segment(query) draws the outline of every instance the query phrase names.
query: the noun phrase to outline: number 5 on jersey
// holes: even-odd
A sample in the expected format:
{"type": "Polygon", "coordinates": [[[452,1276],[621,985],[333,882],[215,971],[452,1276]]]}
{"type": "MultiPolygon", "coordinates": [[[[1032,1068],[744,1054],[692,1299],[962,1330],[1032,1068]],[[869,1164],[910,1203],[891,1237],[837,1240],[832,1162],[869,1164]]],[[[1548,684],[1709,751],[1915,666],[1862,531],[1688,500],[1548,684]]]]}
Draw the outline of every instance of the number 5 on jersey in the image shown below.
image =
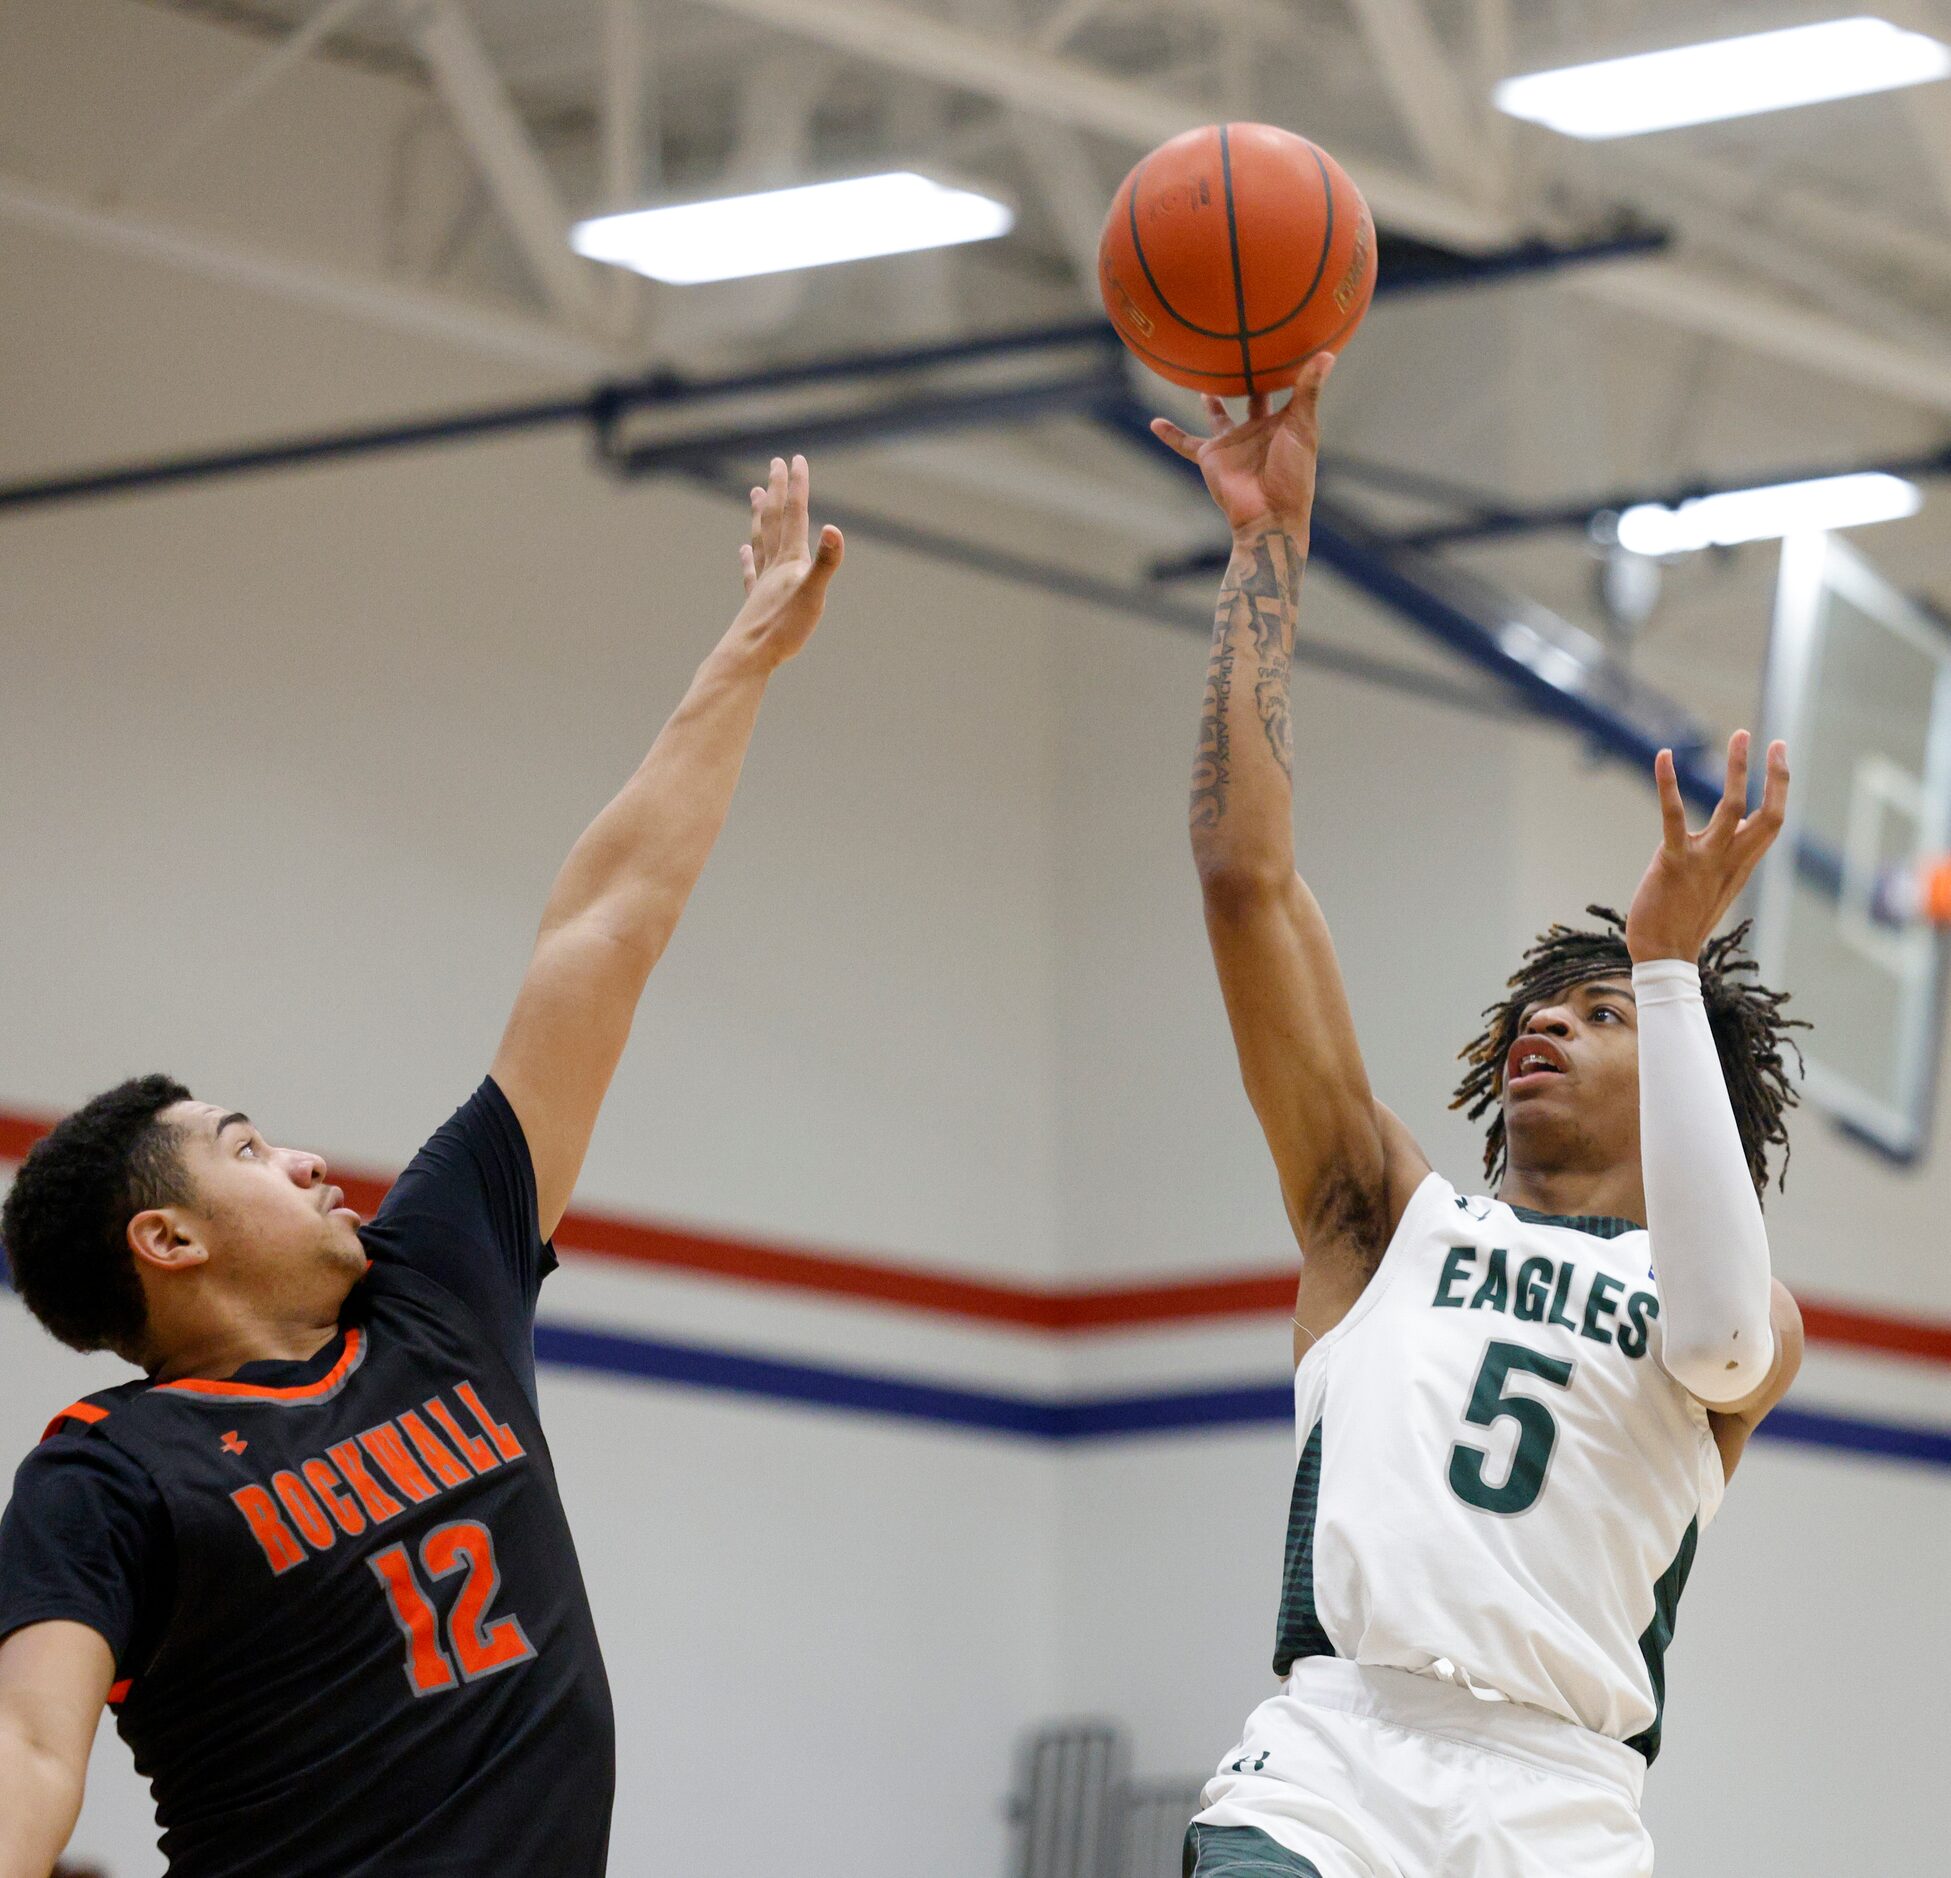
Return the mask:
{"type": "Polygon", "coordinates": [[[1513,1371],[1529,1374],[1558,1387],[1568,1387],[1575,1367],[1571,1361],[1552,1358],[1522,1345],[1492,1340],[1485,1351],[1463,1419],[1476,1426],[1489,1427],[1507,1416],[1518,1424],[1519,1433],[1508,1472],[1502,1482],[1493,1486],[1485,1476],[1486,1451],[1461,1441],[1450,1450],[1448,1484],[1463,1502],[1490,1513],[1507,1516],[1522,1513],[1538,1500],[1559,1430],[1548,1405],[1529,1395],[1504,1393],[1507,1379],[1513,1371]]]}
{"type": "Polygon", "coordinates": [[[416,1697],[442,1692],[532,1658],[536,1654],[515,1616],[486,1621],[486,1613],[501,1585],[490,1532],[477,1521],[454,1521],[435,1527],[420,1544],[420,1562],[429,1579],[438,1580],[465,1569],[466,1575],[446,1623],[448,1650],[440,1645],[438,1613],[416,1577],[405,1546],[396,1542],[367,1561],[384,1587],[392,1615],[407,1643],[406,1679],[416,1697]]]}

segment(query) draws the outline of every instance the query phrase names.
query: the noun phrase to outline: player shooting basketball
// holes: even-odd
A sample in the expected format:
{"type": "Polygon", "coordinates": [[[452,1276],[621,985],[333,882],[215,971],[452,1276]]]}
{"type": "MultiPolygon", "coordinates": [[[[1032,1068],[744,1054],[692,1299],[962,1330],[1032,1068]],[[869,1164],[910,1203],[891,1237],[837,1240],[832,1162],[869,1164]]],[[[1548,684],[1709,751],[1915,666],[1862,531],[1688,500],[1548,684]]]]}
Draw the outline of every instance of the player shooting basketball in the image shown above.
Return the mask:
{"type": "Polygon", "coordinates": [[[534,952],[487,1080],[413,1160],[369,1225],[344,1206],[318,1155],[270,1144],[252,1121],[153,1075],[95,1097],[39,1143],[20,1170],[0,1220],[17,1287],[42,1323],[76,1349],[113,1349],[146,1373],[68,1407],[19,1470],[0,1539],[0,1878],[44,1878],[74,1827],[97,1718],[106,1699],[155,1795],[163,1849],[177,1878],[498,1872],[593,1878],[604,1872],[614,1783],[613,1720],[602,1660],[537,1412],[532,1333],[537,1289],[637,1005],[725,819],[770,674],[808,642],[844,548],[837,529],[808,539],[809,468],[797,457],[753,492],[744,604],[633,777],[574,845],[548,900],[534,952]]]}
{"type": "Polygon", "coordinates": [[[1771,747],[1761,807],[1746,816],[1748,737],[1730,741],[1724,795],[1703,833],[1689,834],[1669,752],[1656,763],[1664,836],[1625,916],[1586,933],[1556,926],[1532,950],[1473,1047],[1458,1103],[1496,1111],[1485,1159],[1495,1198],[1459,1191],[1432,1170],[1406,1128],[1371,1093],[1327,927],[1293,862],[1289,669],[1313,496],[1319,393],[1333,360],[1318,356],[1281,413],[1257,397],[1237,425],[1214,398],[1205,440],[1159,419],[1156,433],[1200,469],[1235,538],[1217,610],[1192,793],[1191,827],[1208,928],[1247,1090],[1268,1141],[1304,1260],[1294,1320],[1298,1451],[1275,1660],[1284,1691],[1261,1705],[1207,1790],[1185,1852],[1196,1878],[1406,1878],[1490,1870],[1515,1878],[1632,1878],[1653,1868],[1638,1801],[1662,1729],[1665,1648],[1694,1550],[1752,1431],[1789,1387],[1802,1356],[1801,1318],[1771,1269],[1758,1195],[1790,1101],[1778,997],[1755,986],[1733,936],[1711,937],[1783,822],[1786,751],[1771,747]]]}

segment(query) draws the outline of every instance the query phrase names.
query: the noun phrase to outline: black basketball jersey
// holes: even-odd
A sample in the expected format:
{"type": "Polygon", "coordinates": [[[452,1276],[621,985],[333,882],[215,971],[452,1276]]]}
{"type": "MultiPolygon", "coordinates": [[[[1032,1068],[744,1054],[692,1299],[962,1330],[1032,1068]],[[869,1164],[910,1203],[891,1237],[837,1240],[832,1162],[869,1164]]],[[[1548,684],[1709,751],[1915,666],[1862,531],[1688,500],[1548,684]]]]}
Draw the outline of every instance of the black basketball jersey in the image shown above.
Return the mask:
{"type": "Polygon", "coordinates": [[[178,1586],[166,1626],[146,1665],[110,1697],[139,1771],[151,1781],[172,1878],[332,1878],[500,1873],[592,1878],[604,1870],[614,1778],[614,1721],[592,1620],[542,1429],[519,1377],[474,1313],[437,1280],[383,1261],[356,1288],[316,1379],[288,1388],[203,1379],[123,1385],[83,1400],[55,1420],[118,1446],[155,1480],[173,1524],[178,1586]]]}

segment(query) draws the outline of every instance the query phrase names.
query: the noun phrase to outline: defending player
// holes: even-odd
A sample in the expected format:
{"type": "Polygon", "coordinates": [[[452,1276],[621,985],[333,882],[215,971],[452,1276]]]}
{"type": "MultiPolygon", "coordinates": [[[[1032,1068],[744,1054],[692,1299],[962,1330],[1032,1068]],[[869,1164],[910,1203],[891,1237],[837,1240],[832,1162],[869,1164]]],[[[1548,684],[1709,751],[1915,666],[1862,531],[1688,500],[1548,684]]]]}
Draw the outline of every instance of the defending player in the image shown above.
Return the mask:
{"type": "Polygon", "coordinates": [[[743,606],[634,776],[576,843],[549,896],[536,947],[488,1078],[403,1174],[369,1226],[343,1205],[318,1155],[271,1145],[251,1122],[156,1075],[120,1085],[67,1118],[26,1159],[1,1220],[17,1286],[42,1323],[77,1349],[112,1348],[147,1373],[68,1407],[19,1470],[0,1540],[0,1878],[44,1878],[75,1824],[95,1722],[106,1699],[154,1792],[170,1872],[184,1878],[506,1873],[595,1878],[604,1871],[614,1782],[613,1722],[603,1664],[536,1408],[532,1337],[536,1293],[639,998],[723,824],[770,674],[812,635],[844,544],[831,527],[809,544],[807,463],[797,457],[754,493],[743,606]]]}
{"type": "Polygon", "coordinates": [[[1289,669],[1312,502],[1322,358],[1279,414],[1257,398],[1237,426],[1214,399],[1207,440],[1160,420],[1155,431],[1201,469],[1236,541],[1219,601],[1192,792],[1191,828],[1210,936],[1247,1090],[1273,1153],[1290,1222],[1305,1252],[1295,1317],[1297,1464],[1275,1659],[1284,1690],[1258,1708],[1206,1792],[1185,1853],[1196,1878],[1423,1878],[1436,1872],[1527,1878],[1636,1878],[1653,1867],[1638,1800],[1662,1727],[1665,1651],[1694,1549],[1751,1432],[1788,1387],[1801,1360],[1801,1319],[1770,1268],[1758,1197],[1788,1101],[1778,997],[1754,986],[1732,936],[1709,939],[1781,824],[1788,779],[1784,749],[1771,747],[1762,807],[1746,819],[1747,735],[1730,742],[1725,795],[1703,834],[1689,834],[1668,753],[1656,765],[1665,835],[1625,917],[1590,933],[1556,927],[1531,951],[1474,1047],[1459,1103],[1498,1108],[1485,1156],[1495,1198],[1460,1192],[1432,1171],[1406,1129],[1371,1093],[1326,925],[1293,864],[1289,669]]]}

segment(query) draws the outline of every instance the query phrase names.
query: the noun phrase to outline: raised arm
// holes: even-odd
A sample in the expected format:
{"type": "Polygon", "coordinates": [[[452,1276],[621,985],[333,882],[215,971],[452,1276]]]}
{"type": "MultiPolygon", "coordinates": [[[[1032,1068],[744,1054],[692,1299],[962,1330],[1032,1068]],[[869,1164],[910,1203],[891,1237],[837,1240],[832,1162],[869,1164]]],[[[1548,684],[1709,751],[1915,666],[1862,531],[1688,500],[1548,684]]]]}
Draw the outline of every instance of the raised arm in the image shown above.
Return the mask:
{"type": "Polygon", "coordinates": [[[543,1237],[551,1236],[567,1204],[648,976],[666,947],[727,814],[771,672],[803,647],[820,619],[829,582],[844,553],[840,531],[829,527],[809,546],[809,469],[803,456],[774,460],[767,489],[754,489],[751,542],[741,549],[746,601],[634,775],[575,844],[550,893],[533,955],[491,1071],[522,1125],[535,1169],[538,1221],[543,1237]]]}
{"type": "Polygon", "coordinates": [[[1264,396],[1251,399],[1247,421],[1234,425],[1217,397],[1206,400],[1214,431],[1200,440],[1161,418],[1152,427],[1162,440],[1198,466],[1234,533],[1233,551],[1218,601],[1192,785],[1190,827],[1211,944],[1247,1091],[1276,1162],[1289,1219],[1306,1255],[1297,1323],[1306,1333],[1323,1334],[1359,1296],[1426,1164],[1400,1125],[1382,1114],[1371,1092],[1325,918],[1294,864],[1290,684],[1292,652],[1314,491],[1318,398],[1333,359],[1323,356],[1309,364],[1284,410],[1271,412],[1264,396]]]}
{"type": "Polygon", "coordinates": [[[0,1643],[0,1878],[46,1878],[72,1833],[80,1808],[89,1753],[115,1668],[109,1645],[95,1630],[76,1622],[58,1620],[27,1625],[0,1643]]]}
{"type": "Polygon", "coordinates": [[[1660,1290],[1660,1360],[1669,1374],[1708,1408],[1729,1470],[1749,1432],[1786,1393],[1800,1364],[1803,1332],[1795,1301],[1773,1276],[1763,1215],[1703,998],[1698,956],[1783,825],[1790,778],[1785,745],[1769,746],[1762,802],[1746,814],[1750,738],[1744,729],[1730,739],[1724,795],[1703,831],[1690,833],[1670,751],[1661,751],[1655,766],[1664,835],[1628,910],[1626,934],[1637,1006],[1641,1163],[1651,1255],[1660,1290]]]}

